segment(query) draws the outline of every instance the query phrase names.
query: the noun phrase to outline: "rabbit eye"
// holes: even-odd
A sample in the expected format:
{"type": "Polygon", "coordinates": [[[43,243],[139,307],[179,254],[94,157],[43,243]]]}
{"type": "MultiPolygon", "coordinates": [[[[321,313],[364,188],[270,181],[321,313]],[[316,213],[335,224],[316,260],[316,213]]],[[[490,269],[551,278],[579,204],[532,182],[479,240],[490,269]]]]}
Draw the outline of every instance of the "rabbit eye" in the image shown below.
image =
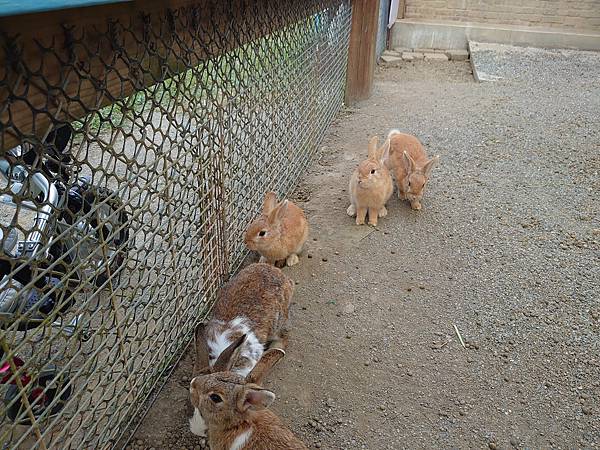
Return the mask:
{"type": "Polygon", "coordinates": [[[375,169],[373,169],[373,171],[372,169],[370,173],[373,174],[375,173],[375,169]]]}
{"type": "Polygon", "coordinates": [[[266,235],[266,231],[264,230],[263,230],[259,232],[259,236],[263,237],[264,236],[266,235]]]}
{"type": "Polygon", "coordinates": [[[221,397],[217,394],[213,394],[215,393],[211,394],[210,395],[209,397],[213,403],[219,403],[223,401],[221,397]]]}

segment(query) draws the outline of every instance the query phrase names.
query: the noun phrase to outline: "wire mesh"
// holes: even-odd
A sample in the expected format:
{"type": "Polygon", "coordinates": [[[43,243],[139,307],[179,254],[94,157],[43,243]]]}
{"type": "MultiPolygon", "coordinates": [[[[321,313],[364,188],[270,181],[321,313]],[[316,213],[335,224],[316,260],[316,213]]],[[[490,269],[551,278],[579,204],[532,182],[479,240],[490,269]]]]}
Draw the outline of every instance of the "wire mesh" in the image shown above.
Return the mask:
{"type": "Polygon", "coordinates": [[[351,9],[349,0],[321,0],[309,2],[284,2],[285,7],[258,7],[251,1],[235,3],[211,2],[207,8],[183,7],[130,19],[108,21],[92,45],[86,31],[65,27],[64,46],[35,42],[35,64],[18,37],[1,35],[5,65],[0,78],[0,134],[3,145],[0,161],[0,380],[0,442],[4,448],[111,448],[144,412],[147,399],[189,341],[196,321],[208,312],[215,293],[224,280],[239,267],[245,255],[242,238],[245,227],[259,211],[264,191],[271,189],[284,196],[292,190],[343,101],[351,9]],[[49,78],[47,67],[56,65],[59,75],[49,78]],[[43,109],[31,99],[42,97],[43,109]],[[184,37],[176,30],[195,30],[184,37]]]}

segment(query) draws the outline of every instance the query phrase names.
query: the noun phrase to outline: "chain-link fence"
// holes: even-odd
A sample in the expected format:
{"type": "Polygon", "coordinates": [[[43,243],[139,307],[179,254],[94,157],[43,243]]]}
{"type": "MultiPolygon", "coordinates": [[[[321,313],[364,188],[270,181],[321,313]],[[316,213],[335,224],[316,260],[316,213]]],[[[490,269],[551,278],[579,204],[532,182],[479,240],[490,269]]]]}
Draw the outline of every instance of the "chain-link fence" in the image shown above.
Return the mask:
{"type": "Polygon", "coordinates": [[[185,347],[199,318],[206,314],[217,289],[244,259],[243,230],[259,210],[264,191],[271,189],[287,195],[310,160],[327,127],[342,104],[351,13],[349,0],[280,1],[214,1],[117,17],[86,27],[64,25],[48,42],[5,33],[0,37],[3,65],[0,69],[0,216],[1,222],[0,279],[0,442],[6,448],[112,448],[145,411],[147,398],[162,381],[185,347]]]}

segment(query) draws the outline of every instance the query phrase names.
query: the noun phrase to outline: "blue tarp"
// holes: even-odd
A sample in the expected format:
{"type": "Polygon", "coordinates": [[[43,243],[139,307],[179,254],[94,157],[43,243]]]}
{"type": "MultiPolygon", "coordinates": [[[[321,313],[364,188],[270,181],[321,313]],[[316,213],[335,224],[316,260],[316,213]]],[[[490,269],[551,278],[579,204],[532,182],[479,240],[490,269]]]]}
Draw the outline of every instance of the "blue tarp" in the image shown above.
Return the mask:
{"type": "Polygon", "coordinates": [[[35,13],[66,9],[89,6],[118,3],[132,2],[134,0],[0,0],[0,17],[5,16],[10,16],[35,13]]]}

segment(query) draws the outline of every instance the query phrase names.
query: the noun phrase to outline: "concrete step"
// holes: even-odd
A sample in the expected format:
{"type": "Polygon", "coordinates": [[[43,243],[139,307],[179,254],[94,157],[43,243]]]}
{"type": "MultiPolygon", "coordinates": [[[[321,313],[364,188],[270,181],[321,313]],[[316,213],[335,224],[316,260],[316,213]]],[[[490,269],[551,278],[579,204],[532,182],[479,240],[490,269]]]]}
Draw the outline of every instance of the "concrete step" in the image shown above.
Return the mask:
{"type": "Polygon", "coordinates": [[[466,50],[468,40],[474,41],[546,48],[565,48],[581,50],[593,50],[600,51],[600,34],[591,32],[579,32],[558,28],[541,28],[483,24],[455,22],[440,22],[406,19],[397,20],[391,31],[391,48],[428,49],[459,49],[466,50]]]}

